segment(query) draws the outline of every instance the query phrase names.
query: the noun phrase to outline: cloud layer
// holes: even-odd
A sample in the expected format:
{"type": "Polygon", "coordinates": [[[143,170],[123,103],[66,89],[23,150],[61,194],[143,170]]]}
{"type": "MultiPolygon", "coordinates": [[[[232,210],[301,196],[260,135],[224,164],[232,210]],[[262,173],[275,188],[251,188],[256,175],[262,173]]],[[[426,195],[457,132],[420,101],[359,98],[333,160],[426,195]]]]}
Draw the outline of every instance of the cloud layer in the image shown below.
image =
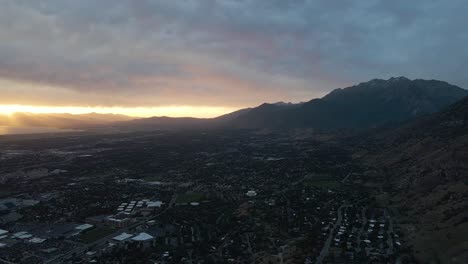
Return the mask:
{"type": "Polygon", "coordinates": [[[321,95],[332,89],[375,78],[405,75],[411,78],[427,78],[442,79],[468,88],[468,76],[466,72],[468,61],[468,30],[468,2],[464,0],[394,0],[362,0],[358,1],[302,0],[293,1],[275,0],[184,0],[177,1],[155,0],[0,0],[0,104],[20,104],[134,106],[192,105],[217,106],[241,106],[254,105],[266,101],[304,101],[321,95]]]}

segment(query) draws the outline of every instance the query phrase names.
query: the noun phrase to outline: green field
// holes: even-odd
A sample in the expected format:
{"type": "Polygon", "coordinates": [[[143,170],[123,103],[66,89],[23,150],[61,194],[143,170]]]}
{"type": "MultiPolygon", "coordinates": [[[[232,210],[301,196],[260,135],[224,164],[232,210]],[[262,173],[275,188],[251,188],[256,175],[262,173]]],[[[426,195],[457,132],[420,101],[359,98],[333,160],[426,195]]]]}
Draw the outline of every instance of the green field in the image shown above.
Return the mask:
{"type": "Polygon", "coordinates": [[[84,233],[79,236],[79,239],[83,242],[87,244],[91,243],[107,236],[115,232],[115,230],[111,228],[107,227],[99,227],[101,228],[97,228],[84,233]]]}
{"type": "Polygon", "coordinates": [[[205,197],[203,194],[199,193],[184,193],[186,194],[182,194],[178,195],[176,202],[177,203],[183,204],[184,203],[199,202],[205,199],[205,197]]]}

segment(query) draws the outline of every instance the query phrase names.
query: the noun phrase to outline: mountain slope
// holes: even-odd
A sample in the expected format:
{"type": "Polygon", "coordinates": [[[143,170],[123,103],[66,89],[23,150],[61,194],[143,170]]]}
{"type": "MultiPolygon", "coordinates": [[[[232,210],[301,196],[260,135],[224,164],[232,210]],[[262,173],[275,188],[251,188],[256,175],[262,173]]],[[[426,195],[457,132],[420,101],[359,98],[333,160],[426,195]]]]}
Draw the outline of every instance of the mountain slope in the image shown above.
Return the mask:
{"type": "Polygon", "coordinates": [[[374,139],[378,148],[362,157],[366,164],[377,169],[381,175],[385,178],[387,190],[394,194],[391,203],[399,214],[406,240],[414,249],[416,255],[423,264],[432,261],[436,263],[467,263],[468,255],[468,197],[468,97],[438,113],[419,119],[393,130],[377,135],[374,139]]]}
{"type": "Polygon", "coordinates": [[[227,126],[231,128],[262,128],[279,127],[284,123],[284,119],[287,117],[288,111],[298,108],[302,104],[295,104],[278,102],[273,104],[265,103],[257,107],[248,109],[242,110],[235,112],[235,116],[232,116],[232,113],[227,115],[231,117],[229,119],[225,119],[226,115],[219,117],[214,120],[218,125],[223,125],[227,126]]]}
{"type": "Polygon", "coordinates": [[[207,128],[212,127],[213,123],[213,119],[207,119],[187,117],[179,117],[175,118],[171,117],[164,116],[160,117],[154,117],[138,119],[130,120],[131,121],[116,122],[111,124],[113,128],[126,130],[127,131],[143,130],[166,129],[203,129],[207,128]]]}
{"type": "Polygon", "coordinates": [[[445,82],[433,80],[412,80],[402,77],[385,80],[376,79],[350,87],[342,89],[337,89],[320,99],[314,99],[305,103],[294,104],[281,102],[272,104],[265,103],[257,107],[244,109],[215,118],[207,119],[185,118],[154,117],[113,124],[117,127],[128,129],[191,129],[196,128],[208,129],[212,128],[235,129],[279,129],[302,128],[327,129],[361,129],[406,121],[416,117],[436,112],[468,95],[468,91],[445,82]]]}
{"type": "Polygon", "coordinates": [[[275,128],[296,127],[307,127],[328,129],[351,128],[363,128],[404,121],[419,116],[436,112],[468,95],[468,91],[442,81],[428,80],[412,80],[402,77],[385,80],[377,79],[347,88],[337,89],[320,99],[315,99],[295,107],[281,107],[273,105],[262,105],[247,112],[231,121],[234,127],[257,128],[267,126],[275,128]]]}

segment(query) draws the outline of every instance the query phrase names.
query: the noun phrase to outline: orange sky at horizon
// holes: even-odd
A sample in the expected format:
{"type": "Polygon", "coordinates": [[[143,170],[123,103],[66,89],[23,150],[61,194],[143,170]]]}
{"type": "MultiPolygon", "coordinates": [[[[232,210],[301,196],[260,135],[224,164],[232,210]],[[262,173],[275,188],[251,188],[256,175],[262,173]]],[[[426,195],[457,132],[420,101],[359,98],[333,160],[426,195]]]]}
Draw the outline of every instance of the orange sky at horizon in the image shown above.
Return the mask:
{"type": "MultiPolygon", "coordinates": [[[[23,80],[8,79],[0,77],[0,87],[2,91],[2,98],[0,98],[0,114],[9,115],[20,112],[27,113],[47,114],[56,113],[83,114],[91,113],[108,114],[119,114],[134,117],[147,117],[158,116],[181,117],[212,118],[236,111],[244,108],[257,106],[265,102],[283,101],[284,94],[281,89],[266,90],[258,82],[242,80],[235,77],[206,69],[202,67],[195,67],[187,66],[186,70],[191,73],[190,78],[184,77],[179,78],[171,77],[141,77],[134,81],[141,87],[155,87],[154,94],[149,91],[131,92],[121,88],[113,90],[108,87],[102,90],[98,89],[81,90],[75,87],[68,87],[38,82],[23,80]],[[158,82],[165,83],[163,87],[157,87],[158,82]],[[217,87],[222,87],[222,92],[217,91],[217,87]],[[186,91],[193,88],[192,94],[186,91]],[[196,87],[202,87],[198,91],[196,87]]],[[[291,80],[287,79],[277,80],[277,85],[282,86],[293,85],[291,80]]]]}
{"type": "Polygon", "coordinates": [[[61,114],[65,113],[70,114],[87,114],[91,113],[106,114],[119,114],[134,117],[147,117],[158,116],[181,117],[186,117],[209,118],[215,117],[235,111],[241,108],[229,107],[203,106],[169,106],[147,107],[105,107],[95,106],[91,107],[83,106],[41,106],[12,104],[0,104],[0,114],[9,115],[16,113],[52,114],[61,114]]]}

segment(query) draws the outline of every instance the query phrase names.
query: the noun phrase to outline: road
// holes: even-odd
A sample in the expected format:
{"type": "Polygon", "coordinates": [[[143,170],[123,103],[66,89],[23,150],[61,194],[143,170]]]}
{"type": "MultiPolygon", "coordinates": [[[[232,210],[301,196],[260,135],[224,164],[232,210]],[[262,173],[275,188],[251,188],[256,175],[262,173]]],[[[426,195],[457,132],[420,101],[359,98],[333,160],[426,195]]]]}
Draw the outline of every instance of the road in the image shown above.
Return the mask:
{"type": "Polygon", "coordinates": [[[393,255],[394,251],[394,244],[393,242],[394,238],[392,234],[393,234],[394,230],[393,220],[391,216],[388,214],[388,210],[386,208],[385,213],[385,218],[389,220],[389,226],[387,232],[387,245],[389,245],[387,252],[388,255],[393,255]]]}
{"type": "Polygon", "coordinates": [[[345,183],[352,174],[352,171],[350,171],[341,182],[344,183],[345,183]]]}
{"type": "Polygon", "coordinates": [[[321,264],[324,258],[329,255],[329,250],[331,243],[333,239],[333,234],[335,229],[341,224],[342,220],[342,209],[346,207],[347,207],[347,205],[343,205],[339,207],[337,211],[337,220],[334,225],[332,229],[331,228],[330,233],[321,251],[319,256],[317,258],[316,262],[317,264],[321,264]]]}
{"type": "Polygon", "coordinates": [[[62,260],[72,257],[74,255],[80,255],[85,253],[88,249],[96,246],[103,245],[114,237],[119,235],[124,232],[127,232],[140,226],[149,221],[154,220],[165,213],[172,208],[177,198],[177,194],[174,194],[171,199],[167,207],[162,211],[158,214],[154,216],[149,218],[145,218],[145,219],[127,227],[122,229],[120,229],[113,233],[92,243],[84,245],[81,247],[76,248],[70,251],[63,255],[60,255],[55,258],[48,260],[44,262],[46,264],[61,263],[62,260]]]}
{"type": "Polygon", "coordinates": [[[363,207],[361,211],[361,227],[357,236],[356,237],[356,242],[358,246],[357,249],[358,253],[359,251],[360,253],[361,249],[360,245],[362,240],[361,239],[361,234],[364,234],[365,227],[367,223],[367,219],[366,214],[367,207],[363,207]]]}
{"type": "Polygon", "coordinates": [[[0,263],[13,264],[18,264],[16,263],[5,260],[1,258],[0,259],[0,263]]]}

